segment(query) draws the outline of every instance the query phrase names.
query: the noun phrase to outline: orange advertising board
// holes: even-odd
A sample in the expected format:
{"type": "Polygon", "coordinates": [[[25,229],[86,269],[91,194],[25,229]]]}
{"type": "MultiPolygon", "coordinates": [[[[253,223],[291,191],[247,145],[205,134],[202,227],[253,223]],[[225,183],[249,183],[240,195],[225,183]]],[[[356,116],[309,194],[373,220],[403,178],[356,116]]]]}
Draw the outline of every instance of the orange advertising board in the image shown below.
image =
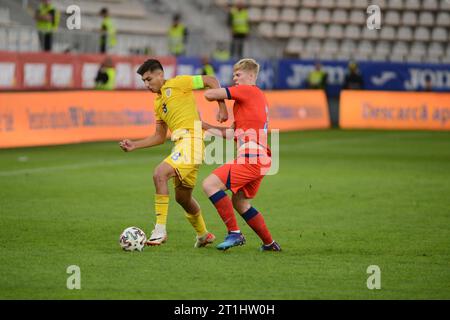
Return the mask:
{"type": "Polygon", "coordinates": [[[269,129],[280,129],[280,131],[315,129],[326,129],[330,127],[330,120],[326,95],[323,90],[290,90],[286,91],[272,91],[266,92],[266,96],[269,106],[269,129]]]}
{"type": "MultiPolygon", "coordinates": [[[[0,148],[75,143],[95,141],[118,140],[129,138],[133,139],[140,138],[153,134],[155,127],[155,122],[153,102],[155,94],[145,91],[115,91],[111,92],[89,91],[72,91],[70,92],[56,92],[0,93],[0,148]]],[[[287,91],[283,92],[266,92],[269,105],[269,129],[292,130],[328,128],[330,124],[326,99],[325,95],[318,91],[287,91]]],[[[216,123],[217,103],[205,101],[202,91],[198,91],[195,95],[199,110],[202,119],[212,124],[216,123]]],[[[230,119],[224,125],[232,125],[232,101],[226,101],[229,108],[230,119]]]]}
{"type": "Polygon", "coordinates": [[[341,128],[352,129],[359,129],[363,128],[372,129],[395,129],[418,130],[450,130],[450,93],[410,92],[351,91],[341,91],[339,123],[341,128]]]}

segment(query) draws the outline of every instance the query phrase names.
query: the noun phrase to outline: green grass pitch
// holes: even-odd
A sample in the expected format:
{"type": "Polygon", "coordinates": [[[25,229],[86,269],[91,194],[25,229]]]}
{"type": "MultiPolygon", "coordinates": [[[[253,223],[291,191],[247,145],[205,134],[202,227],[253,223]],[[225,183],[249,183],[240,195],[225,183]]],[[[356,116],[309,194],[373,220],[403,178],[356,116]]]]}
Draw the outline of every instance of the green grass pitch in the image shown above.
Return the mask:
{"type": "MultiPolygon", "coordinates": [[[[239,216],[238,221],[247,239],[247,245],[222,252],[212,247],[193,249],[194,233],[174,199],[172,188],[168,226],[169,241],[163,246],[146,248],[143,252],[124,253],[118,245],[118,238],[123,228],[134,225],[140,227],[148,234],[154,221],[152,172],[154,167],[170,152],[171,143],[151,149],[141,150],[129,154],[123,153],[115,142],[32,148],[0,150],[0,299],[337,299],[450,299],[450,132],[350,131],[331,130],[284,133],[280,136],[280,172],[265,178],[253,205],[262,212],[273,235],[283,248],[281,253],[259,252],[260,241],[239,216]],[[81,290],[68,290],[66,268],[75,264],[81,269],[81,290]],[[381,290],[368,290],[367,285],[367,267],[375,264],[381,269],[381,290]]],[[[226,228],[198,184],[195,195],[202,207],[208,228],[222,241],[226,228]]],[[[200,182],[215,166],[202,166],[199,178],[200,182]]]]}

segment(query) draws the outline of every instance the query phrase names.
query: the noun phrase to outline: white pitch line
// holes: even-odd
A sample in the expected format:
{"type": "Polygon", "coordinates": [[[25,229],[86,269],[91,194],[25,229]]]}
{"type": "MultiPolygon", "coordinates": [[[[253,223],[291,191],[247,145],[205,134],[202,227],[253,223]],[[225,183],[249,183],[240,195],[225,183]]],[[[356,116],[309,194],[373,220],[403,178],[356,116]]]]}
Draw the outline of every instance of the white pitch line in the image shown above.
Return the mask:
{"type": "MultiPolygon", "coordinates": [[[[102,161],[90,162],[68,165],[55,166],[45,167],[41,167],[26,169],[12,170],[4,171],[0,171],[0,177],[16,176],[18,175],[40,173],[50,173],[58,171],[75,170],[86,168],[95,167],[114,165],[131,164],[146,163],[150,162],[150,159],[157,157],[155,156],[153,157],[149,157],[145,159],[130,159],[118,160],[102,161]]],[[[163,158],[160,159],[163,160],[163,158]]]]}

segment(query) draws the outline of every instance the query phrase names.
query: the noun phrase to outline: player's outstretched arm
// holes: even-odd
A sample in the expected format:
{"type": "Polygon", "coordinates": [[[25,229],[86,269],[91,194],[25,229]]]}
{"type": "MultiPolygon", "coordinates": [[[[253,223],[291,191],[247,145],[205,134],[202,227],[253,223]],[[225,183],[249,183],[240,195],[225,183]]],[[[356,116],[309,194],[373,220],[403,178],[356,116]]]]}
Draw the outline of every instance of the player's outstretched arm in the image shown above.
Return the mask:
{"type": "Polygon", "coordinates": [[[219,82],[216,77],[213,76],[203,75],[202,78],[203,83],[205,88],[212,89],[220,88],[221,87],[219,82]]]}
{"type": "Polygon", "coordinates": [[[210,89],[206,90],[204,95],[207,100],[210,101],[218,101],[222,100],[223,101],[228,98],[227,92],[225,88],[218,88],[214,89],[210,89]]]}
{"type": "Polygon", "coordinates": [[[157,121],[156,124],[155,134],[144,139],[133,141],[128,139],[122,140],[119,144],[123,151],[128,152],[132,151],[137,149],[146,148],[162,144],[166,141],[167,133],[168,128],[166,123],[162,121],[157,121]]]}
{"type": "Polygon", "coordinates": [[[232,139],[234,136],[234,123],[232,127],[222,127],[214,126],[206,122],[202,121],[202,129],[206,131],[211,135],[218,136],[227,139],[232,139]]]}

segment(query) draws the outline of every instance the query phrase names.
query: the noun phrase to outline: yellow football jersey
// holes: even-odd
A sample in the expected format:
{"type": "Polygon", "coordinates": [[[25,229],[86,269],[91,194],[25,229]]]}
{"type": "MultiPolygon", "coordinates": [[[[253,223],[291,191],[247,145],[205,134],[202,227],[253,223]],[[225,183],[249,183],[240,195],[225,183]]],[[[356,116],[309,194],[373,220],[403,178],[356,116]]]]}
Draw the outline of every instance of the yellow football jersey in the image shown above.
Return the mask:
{"type": "Polygon", "coordinates": [[[192,132],[194,129],[194,122],[200,120],[193,92],[193,90],[203,88],[204,86],[201,76],[191,76],[183,75],[167,80],[161,89],[161,92],[155,100],[155,117],[156,121],[161,120],[165,122],[172,133],[178,132],[182,129],[190,130],[192,132]]]}

